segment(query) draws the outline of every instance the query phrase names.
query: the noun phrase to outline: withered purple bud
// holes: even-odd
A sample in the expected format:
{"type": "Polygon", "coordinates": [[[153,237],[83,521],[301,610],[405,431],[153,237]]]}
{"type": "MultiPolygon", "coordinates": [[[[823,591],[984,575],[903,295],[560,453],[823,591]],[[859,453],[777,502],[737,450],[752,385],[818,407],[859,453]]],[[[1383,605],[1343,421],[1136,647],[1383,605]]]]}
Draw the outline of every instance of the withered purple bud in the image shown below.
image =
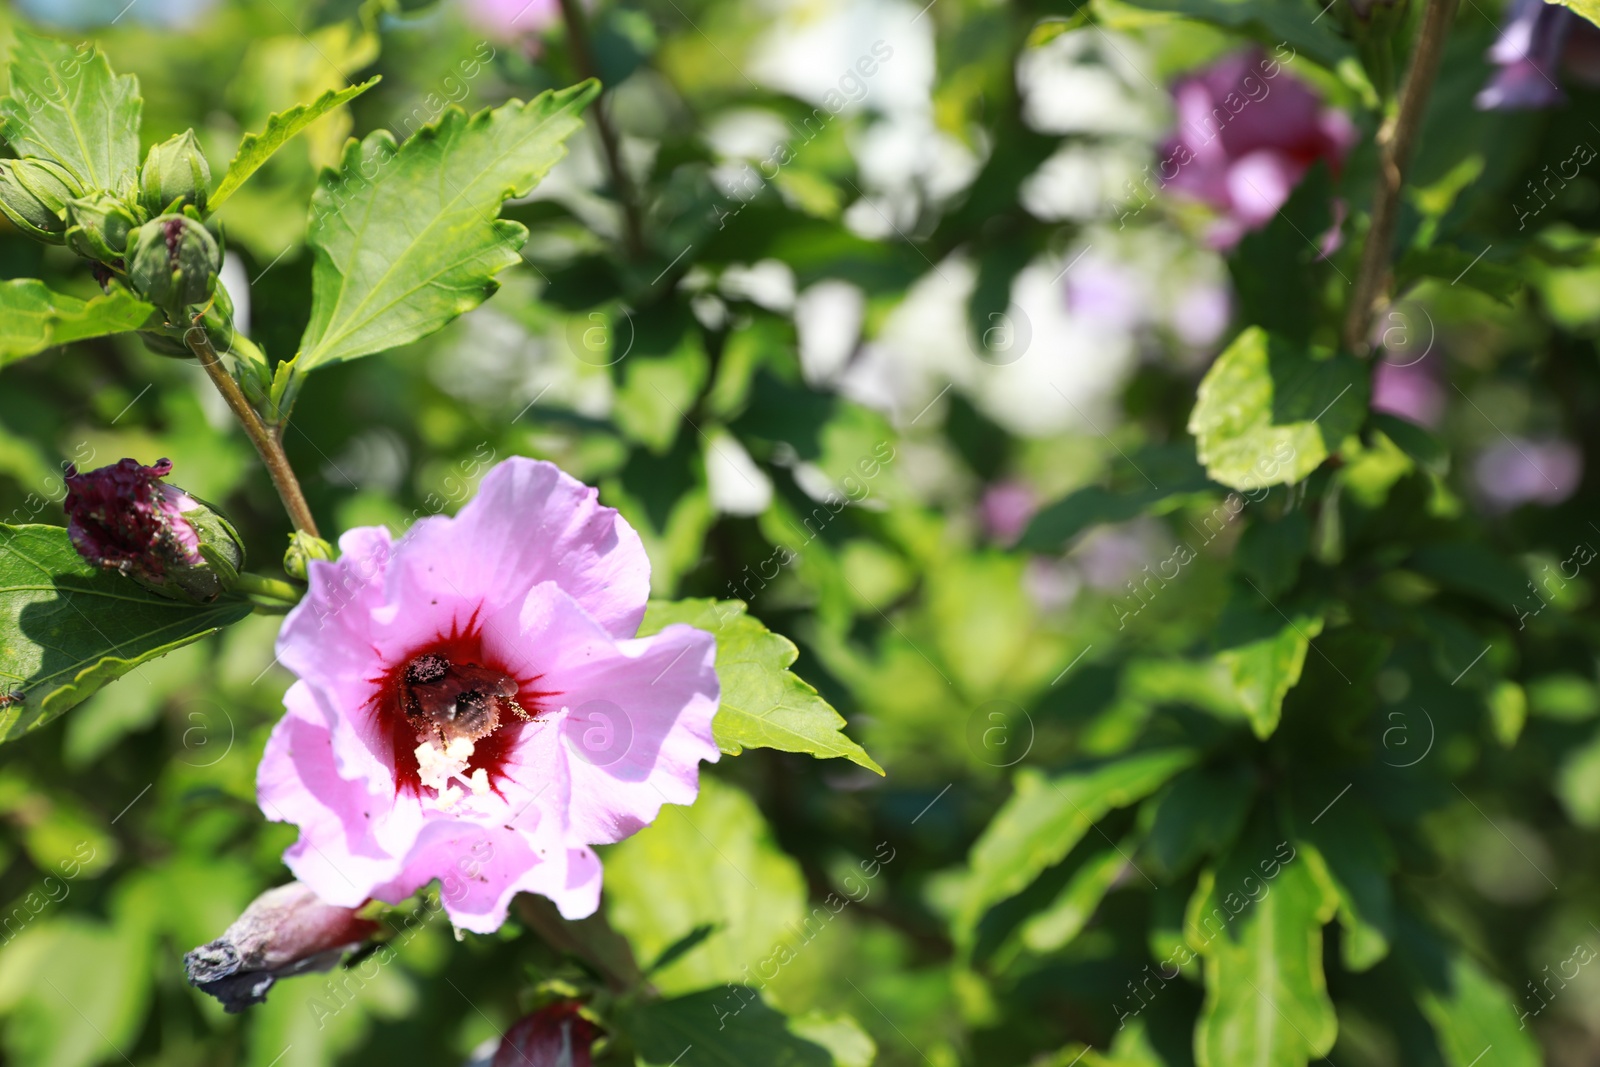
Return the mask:
{"type": "Polygon", "coordinates": [[[357,910],[323,903],[307,886],[297,881],[269,890],[257,897],[220,938],[187,953],[184,962],[189,982],[221,1001],[226,1011],[234,1014],[266,999],[267,992],[277,980],[299,974],[330,970],[347,951],[354,950],[379,930],[378,923],[359,918],[357,910]]]}
{"type": "Polygon", "coordinates": [[[599,1028],[581,1013],[581,1007],[576,1001],[565,1001],[549,1005],[521,1019],[507,1030],[490,1067],[592,1067],[592,1046],[601,1035],[599,1028]]]}
{"type": "Polygon", "coordinates": [[[162,480],[173,468],[168,458],[148,467],[129,457],[117,463],[81,474],[70,464],[66,472],[68,535],[79,554],[95,565],[115,570],[164,595],[196,602],[214,599],[231,582],[243,560],[242,548],[231,525],[200,501],[162,480]]]}

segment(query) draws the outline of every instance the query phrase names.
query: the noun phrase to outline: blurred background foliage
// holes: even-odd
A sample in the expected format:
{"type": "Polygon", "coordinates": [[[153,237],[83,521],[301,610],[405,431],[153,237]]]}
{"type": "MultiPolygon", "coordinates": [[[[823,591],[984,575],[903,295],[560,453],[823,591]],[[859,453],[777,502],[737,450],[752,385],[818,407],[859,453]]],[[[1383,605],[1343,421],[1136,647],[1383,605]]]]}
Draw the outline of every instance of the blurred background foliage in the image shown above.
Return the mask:
{"type": "MultiPolygon", "coordinates": [[[[1299,477],[1235,497],[1198,463],[1189,418],[1207,366],[1247,326],[1331,348],[1363,241],[1379,110],[1407,53],[1418,8],[1286,0],[934,0],[601,0],[585,10],[624,179],[610,168],[594,117],[535,195],[504,209],[533,233],[495,299],[422,343],[323,371],[304,393],[284,441],[326,532],[455,510],[497,458],[546,457],[600,490],[643,534],[658,596],[737,598],[802,649],[797,670],[838,707],[887,774],[762,749],[718,764],[701,799],[606,855],[606,914],[646,964],[704,925],[712,929],[654,976],[674,996],[748,983],[842,1065],[1452,1064],[1595,1063],[1600,1048],[1600,896],[1594,474],[1600,467],[1600,185],[1593,170],[1548,181],[1599,135],[1593,90],[1569,83],[1566,105],[1534,113],[1476,109],[1500,13],[1468,3],[1453,28],[1403,208],[1396,302],[1346,393],[1312,392],[1343,427],[1299,477]],[[1253,46],[1350,123],[1284,205],[1230,245],[1201,201],[1143,191],[1180,116],[1174,82],[1253,46]],[[841,895],[852,901],[809,938],[794,924],[841,895]],[[1223,907],[1221,936],[1196,934],[1223,907]]],[[[289,678],[272,660],[276,619],[258,617],[143,667],[52,725],[0,750],[0,901],[0,1044],[16,1065],[459,1063],[523,1012],[537,983],[576,972],[519,925],[459,943],[438,919],[341,1001],[318,975],[283,982],[264,1005],[235,1018],[183,982],[181,953],[216,936],[256,893],[287,878],[278,857],[294,834],[256,809],[253,773],[289,678]]],[[[579,81],[585,66],[548,0],[357,3],[347,0],[28,0],[0,20],[96,41],[143,86],[146,143],[194,126],[216,172],[268,114],[377,73],[383,82],[290,145],[222,211],[238,323],[276,360],[292,355],[311,308],[305,204],[347,137],[386,127],[401,139],[453,103],[472,110],[579,81]]],[[[26,360],[0,377],[0,509],[10,522],[62,522],[60,467],[170,456],[176,484],[228,508],[256,561],[275,561],[289,528],[264,473],[194,364],[149,353],[130,334],[26,360]]],[[[93,293],[71,255],[0,229],[0,274],[93,293]]]]}

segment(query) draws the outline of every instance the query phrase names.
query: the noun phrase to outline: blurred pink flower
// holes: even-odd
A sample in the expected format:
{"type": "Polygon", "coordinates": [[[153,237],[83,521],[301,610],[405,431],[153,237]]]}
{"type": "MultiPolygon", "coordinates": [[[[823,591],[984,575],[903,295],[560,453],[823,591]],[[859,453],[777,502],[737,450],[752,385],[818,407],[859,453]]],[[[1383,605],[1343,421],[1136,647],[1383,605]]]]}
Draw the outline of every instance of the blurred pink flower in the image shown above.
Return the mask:
{"type": "Polygon", "coordinates": [[[1513,0],[1507,19],[1487,56],[1498,69],[1474,100],[1477,107],[1483,110],[1543,109],[1564,103],[1567,97],[1557,82],[1563,67],[1577,79],[1591,85],[1600,80],[1600,30],[1570,9],[1542,0],[1513,0]]]}
{"type": "Polygon", "coordinates": [[[383,527],[354,528],[341,537],[339,561],[311,563],[309,593],[286,619],[277,646],[280,661],[300,678],[285,695],[287,713],[273,731],[258,771],[258,798],[267,817],[298,824],[301,836],[283,857],[292,871],[327,903],[351,908],[372,897],[395,904],[436,878],[453,925],[482,933],[498,928],[518,890],[545,894],[569,918],[585,917],[597,908],[602,870],[591,845],[620,841],[654,820],[663,803],[690,804],[697,795],[699,762],[719,759],[710,724],[720,701],[711,634],[677,624],[647,638],[634,638],[649,595],[649,565],[637,533],[589,489],[550,464],[517,457],[495,466],[457,517],[424,517],[396,544],[383,527]]]}
{"type": "Polygon", "coordinates": [[[576,1002],[558,1002],[524,1017],[506,1031],[490,1067],[592,1067],[592,1045],[600,1036],[600,1029],[581,1014],[580,1007],[576,1002]]]}
{"type": "Polygon", "coordinates": [[[1512,438],[1491,447],[1478,457],[1474,470],[1476,485],[1493,510],[1508,510],[1526,503],[1556,504],[1569,498],[1576,490],[1581,480],[1583,466],[1581,453],[1573,443],[1558,439],[1535,441],[1519,438],[1512,438]]]}
{"type": "Polygon", "coordinates": [[[979,504],[980,519],[989,538],[999,545],[1010,546],[1020,538],[1038,510],[1039,502],[1037,495],[1029,485],[1016,481],[1002,481],[991,484],[985,489],[979,504]]]}
{"type": "Polygon", "coordinates": [[[1443,390],[1423,361],[1405,365],[1392,364],[1379,360],[1374,372],[1371,399],[1371,410],[1385,412],[1431,428],[1437,427],[1444,411],[1445,399],[1443,390]]]}
{"type": "Polygon", "coordinates": [[[1167,188],[1217,209],[1221,214],[1208,233],[1209,244],[1220,249],[1232,248],[1246,232],[1259,228],[1277,214],[1307,170],[1323,159],[1336,168],[1356,138],[1354,126],[1341,110],[1324,107],[1311,89],[1256,50],[1232,54],[1179,82],[1173,91],[1178,120],[1177,130],[1164,147],[1159,172],[1167,188]]]}
{"type": "Polygon", "coordinates": [[[560,19],[560,0],[462,0],[467,21],[498,39],[509,40],[540,32],[560,19]]]}

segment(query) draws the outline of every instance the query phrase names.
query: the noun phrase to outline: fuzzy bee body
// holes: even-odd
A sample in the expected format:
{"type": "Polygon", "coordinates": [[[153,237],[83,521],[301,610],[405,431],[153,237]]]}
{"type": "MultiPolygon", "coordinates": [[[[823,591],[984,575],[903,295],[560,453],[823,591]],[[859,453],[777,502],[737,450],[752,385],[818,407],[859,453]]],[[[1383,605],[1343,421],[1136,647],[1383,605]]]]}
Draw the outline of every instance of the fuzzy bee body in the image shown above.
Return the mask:
{"type": "Polygon", "coordinates": [[[427,653],[412,660],[404,670],[403,709],[422,739],[436,737],[445,747],[458,738],[474,742],[496,730],[502,722],[502,713],[510,713],[528,722],[532,718],[516,701],[519,687],[516,681],[502,672],[475,664],[454,664],[438,653],[427,653]]]}

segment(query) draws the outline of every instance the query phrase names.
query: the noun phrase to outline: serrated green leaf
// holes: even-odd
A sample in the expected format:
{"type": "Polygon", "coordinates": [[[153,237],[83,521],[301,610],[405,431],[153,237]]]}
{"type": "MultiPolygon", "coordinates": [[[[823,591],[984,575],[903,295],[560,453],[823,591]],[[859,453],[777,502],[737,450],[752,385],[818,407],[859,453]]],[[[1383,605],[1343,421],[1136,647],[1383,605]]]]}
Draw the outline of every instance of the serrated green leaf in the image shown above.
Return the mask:
{"type": "Polygon", "coordinates": [[[139,163],[139,135],[142,106],[137,79],[130,75],[116,76],[98,46],[72,44],[18,30],[10,66],[10,93],[0,105],[0,133],[19,156],[54,159],[74,175],[87,193],[99,189],[121,194],[135,187],[139,163]]]}
{"type": "Polygon", "coordinates": [[[716,669],[722,688],[722,702],[713,727],[720,750],[734,756],[751,747],[806,753],[822,758],[842,757],[881,775],[885,771],[857,744],[842,732],[846,721],[808,684],[787,669],[799,655],[796,646],[749,615],[744,602],[694,599],[675,602],[651,601],[639,634],[653,634],[668,625],[681,622],[710,632],[717,638],[716,669]]]}
{"type": "Polygon", "coordinates": [[[146,324],[157,313],[154,307],[141,301],[125,290],[117,288],[108,293],[85,300],[53,292],[38,279],[17,279],[0,285],[0,366],[71,341],[135,330],[146,324]]]}
{"type": "Polygon", "coordinates": [[[139,665],[207,635],[250,614],[250,602],[231,598],[200,606],[160,597],[118,574],[93,567],[75,552],[63,528],[37,525],[0,526],[0,686],[21,697],[0,709],[0,741],[10,741],[40,726],[139,665]]]}
{"type": "Polygon", "coordinates": [[[656,960],[702,926],[712,927],[710,935],[662,965],[650,978],[653,985],[669,996],[738,980],[789,943],[804,944],[808,936],[815,937],[826,924],[805,915],[805,881],[798,865],[778,848],[760,811],[745,793],[707,777],[702,779],[700,796],[692,807],[667,806],[655,823],[609,850],[605,856],[607,915],[613,926],[628,938],[638,959],[656,960]]]}
{"type": "Polygon", "coordinates": [[[952,923],[958,944],[970,947],[979,922],[990,907],[1022,891],[1046,869],[1061,861],[1100,818],[1110,811],[1144,798],[1193,761],[1197,755],[1190,749],[1158,749],[1051,777],[1031,768],[1021,769],[1014,778],[1015,790],[971,848],[968,874],[960,907],[952,923]]]}
{"type": "Polygon", "coordinates": [[[272,114],[262,132],[245,134],[218,187],[208,198],[209,210],[215,211],[287,142],[318,119],[371,88],[381,79],[374,77],[363,83],[336,90],[330,89],[310,103],[298,105],[285,111],[272,114]]]}
{"type": "Polygon", "coordinates": [[[494,276],[515,263],[528,231],[521,224],[495,217],[506,198],[526,195],[565,153],[564,143],[581,125],[579,114],[599,90],[590,80],[560,92],[545,92],[529,102],[513,101],[470,117],[454,106],[399,147],[387,130],[348,145],[339,171],[325,173],[314,198],[308,239],[315,251],[312,311],[298,354],[301,372],[401,345],[425,336],[482,303],[499,288],[494,276]]]}
{"type": "Polygon", "coordinates": [[[1337,898],[1312,868],[1315,856],[1303,847],[1283,860],[1288,843],[1273,843],[1268,833],[1247,833],[1223,862],[1203,876],[1185,922],[1188,943],[1204,958],[1206,995],[1194,1038],[1197,1067],[1301,1067],[1331,1050],[1339,1026],[1322,971],[1322,928],[1337,909],[1337,898]]]}
{"type": "Polygon", "coordinates": [[[1201,383],[1187,429],[1196,438],[1198,457],[1213,480],[1241,491],[1295,482],[1314,471],[1361,423],[1367,408],[1367,370],[1357,359],[1342,355],[1318,360],[1255,326],[1242,332],[1216,360],[1201,383]]]}
{"type": "Polygon", "coordinates": [[[784,1016],[766,1004],[755,990],[744,986],[710,990],[671,1000],[642,1003],[622,1014],[623,1027],[637,1047],[639,1067],[779,1067],[834,1067],[835,1059],[825,1048],[790,1031],[784,1016]]]}

